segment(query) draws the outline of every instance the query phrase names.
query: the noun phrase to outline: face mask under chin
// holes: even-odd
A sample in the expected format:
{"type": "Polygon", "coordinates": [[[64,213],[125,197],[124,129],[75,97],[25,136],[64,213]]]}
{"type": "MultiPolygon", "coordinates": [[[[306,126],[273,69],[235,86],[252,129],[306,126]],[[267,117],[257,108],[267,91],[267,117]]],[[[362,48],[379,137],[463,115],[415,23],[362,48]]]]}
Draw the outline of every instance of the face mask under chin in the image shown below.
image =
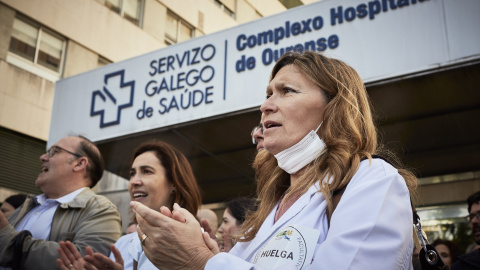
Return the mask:
{"type": "Polygon", "coordinates": [[[274,155],[277,160],[279,167],[285,171],[290,174],[294,174],[314,160],[319,156],[325,152],[326,147],[325,143],[321,140],[317,134],[318,129],[320,128],[321,124],[320,124],[315,131],[313,130],[308,133],[304,138],[294,145],[274,155]]]}

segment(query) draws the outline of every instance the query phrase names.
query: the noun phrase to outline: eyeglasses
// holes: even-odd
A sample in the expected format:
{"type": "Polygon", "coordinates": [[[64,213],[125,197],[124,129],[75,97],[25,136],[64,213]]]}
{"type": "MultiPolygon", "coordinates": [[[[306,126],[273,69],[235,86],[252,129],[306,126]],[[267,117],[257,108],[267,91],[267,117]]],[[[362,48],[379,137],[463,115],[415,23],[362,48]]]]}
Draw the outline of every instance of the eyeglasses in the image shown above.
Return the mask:
{"type": "Polygon", "coordinates": [[[480,222],[480,211],[475,212],[477,213],[469,214],[469,215],[465,217],[467,222],[469,223],[473,221],[472,220],[476,217],[480,222]]]}
{"type": "Polygon", "coordinates": [[[82,157],[82,156],[78,154],[67,150],[61,147],[57,146],[52,146],[47,152],[49,157],[52,157],[61,150],[73,155],[78,158],[82,157]]]}
{"type": "Polygon", "coordinates": [[[264,128],[263,129],[263,125],[261,122],[260,124],[254,127],[251,132],[252,142],[253,144],[257,144],[257,142],[254,137],[253,134],[259,129],[261,129],[261,133],[263,134],[264,128]]]}

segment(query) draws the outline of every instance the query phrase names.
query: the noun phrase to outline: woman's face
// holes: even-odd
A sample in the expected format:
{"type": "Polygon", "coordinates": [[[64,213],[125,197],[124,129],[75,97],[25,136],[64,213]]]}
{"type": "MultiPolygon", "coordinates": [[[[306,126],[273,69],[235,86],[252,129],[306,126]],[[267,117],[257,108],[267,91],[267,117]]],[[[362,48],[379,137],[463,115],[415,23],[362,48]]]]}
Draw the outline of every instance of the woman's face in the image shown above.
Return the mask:
{"type": "Polygon", "coordinates": [[[241,226],[237,225],[237,219],[231,215],[229,210],[226,208],[223,215],[223,220],[218,230],[219,233],[224,234],[236,235],[240,234],[241,226]]]}
{"type": "Polygon", "coordinates": [[[168,181],[166,177],[166,171],[154,153],[155,152],[150,151],[142,154],[136,157],[132,165],[130,172],[129,193],[132,200],[140,202],[153,209],[159,211],[161,206],[166,206],[170,208],[173,202],[173,198],[172,193],[173,189],[173,184],[168,181]]]}
{"type": "Polygon", "coordinates": [[[261,105],[262,117],[262,121],[264,128],[264,148],[274,155],[294,145],[302,139],[312,130],[316,130],[322,121],[324,109],[327,103],[325,98],[322,93],[320,88],[304,76],[296,66],[292,65],[287,65],[280,69],[274,78],[269,84],[267,88],[267,100],[261,105]]]}
{"type": "Polygon", "coordinates": [[[438,252],[440,255],[442,259],[445,264],[451,266],[452,262],[451,255],[449,249],[446,245],[442,244],[439,244],[435,246],[435,248],[438,252]]]}

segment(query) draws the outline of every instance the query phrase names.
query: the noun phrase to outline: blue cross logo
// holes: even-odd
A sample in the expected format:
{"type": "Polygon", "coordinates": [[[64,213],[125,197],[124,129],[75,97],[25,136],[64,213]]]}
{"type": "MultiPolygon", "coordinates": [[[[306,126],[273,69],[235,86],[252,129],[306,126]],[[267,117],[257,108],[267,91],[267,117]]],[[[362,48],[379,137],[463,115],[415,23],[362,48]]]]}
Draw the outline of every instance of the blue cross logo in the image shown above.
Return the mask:
{"type": "Polygon", "coordinates": [[[121,70],[108,74],[106,74],[104,78],[104,85],[102,90],[95,90],[92,94],[90,116],[100,115],[100,128],[116,125],[120,123],[122,109],[133,106],[133,99],[134,95],[135,81],[131,81],[125,82],[124,76],[125,70],[121,70]],[[116,111],[106,110],[107,107],[111,107],[112,103],[116,107],[116,111]]]}

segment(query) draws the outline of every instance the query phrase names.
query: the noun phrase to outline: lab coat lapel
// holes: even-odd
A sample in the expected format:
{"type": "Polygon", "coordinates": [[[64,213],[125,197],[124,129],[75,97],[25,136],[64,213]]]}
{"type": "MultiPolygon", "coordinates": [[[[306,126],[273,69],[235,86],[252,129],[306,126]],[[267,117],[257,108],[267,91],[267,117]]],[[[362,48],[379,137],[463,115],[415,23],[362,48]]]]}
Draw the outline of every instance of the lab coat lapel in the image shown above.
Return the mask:
{"type": "Polygon", "coordinates": [[[274,221],[275,213],[279,205],[277,204],[265,220],[252,242],[249,246],[245,254],[249,254],[246,258],[250,259],[258,249],[265,245],[268,240],[280,229],[282,228],[290,221],[302,211],[308,204],[313,196],[318,190],[318,184],[315,184],[310,187],[308,191],[304,194],[283,214],[279,220],[275,224],[274,221]]]}

